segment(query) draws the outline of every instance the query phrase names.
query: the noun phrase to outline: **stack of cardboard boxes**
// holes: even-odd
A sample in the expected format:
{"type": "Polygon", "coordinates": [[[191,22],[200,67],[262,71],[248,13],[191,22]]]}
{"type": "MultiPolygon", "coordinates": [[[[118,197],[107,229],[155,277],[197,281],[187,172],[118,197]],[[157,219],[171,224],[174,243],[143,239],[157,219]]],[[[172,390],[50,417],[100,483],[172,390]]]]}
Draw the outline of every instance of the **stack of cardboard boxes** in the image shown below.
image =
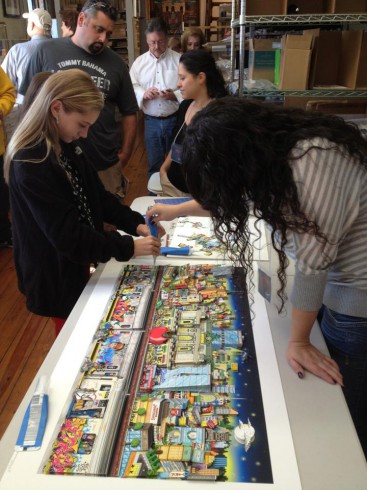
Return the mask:
{"type": "Polygon", "coordinates": [[[281,44],[281,48],[277,50],[277,54],[275,67],[276,81],[279,88],[285,90],[289,89],[296,90],[304,90],[308,88],[308,82],[310,69],[312,50],[314,39],[312,32],[307,31],[301,35],[286,35],[282,37],[281,44]]]}
{"type": "Polygon", "coordinates": [[[310,88],[325,88],[367,89],[367,32],[360,30],[355,31],[317,31],[314,36],[315,42],[314,54],[309,83],[310,88]]]}
{"type": "Polygon", "coordinates": [[[268,80],[273,83],[274,83],[276,48],[278,44],[276,39],[250,39],[249,42],[249,78],[252,80],[268,80]]]}
{"type": "Polygon", "coordinates": [[[317,29],[309,29],[299,35],[295,34],[287,34],[280,39],[255,39],[249,41],[249,78],[254,80],[263,79],[269,80],[282,90],[331,89],[367,89],[367,32],[361,30],[351,31],[324,31],[317,29]]]}

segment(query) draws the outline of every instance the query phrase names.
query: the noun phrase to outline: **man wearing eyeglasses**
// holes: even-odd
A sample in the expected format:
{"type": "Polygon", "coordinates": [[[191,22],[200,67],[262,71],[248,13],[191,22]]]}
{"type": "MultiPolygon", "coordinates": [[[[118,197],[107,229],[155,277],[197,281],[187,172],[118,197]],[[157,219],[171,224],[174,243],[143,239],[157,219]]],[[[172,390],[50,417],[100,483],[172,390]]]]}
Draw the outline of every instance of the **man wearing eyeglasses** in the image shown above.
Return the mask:
{"type": "Polygon", "coordinates": [[[38,47],[31,57],[19,92],[24,94],[35,74],[39,72],[48,71],[52,72],[76,68],[80,69],[88,73],[103,93],[105,101],[104,107],[96,123],[90,128],[87,139],[82,140],[78,143],[97,170],[105,188],[119,197],[124,198],[123,177],[122,169],[127,164],[132,152],[137,130],[137,117],[138,107],[127,66],[119,55],[107,47],[117,16],[117,10],[106,0],[87,0],[78,16],[75,34],[71,37],[54,39],[38,47]],[[121,115],[121,122],[116,122],[116,107],[121,115]]]}
{"type": "Polygon", "coordinates": [[[179,103],[180,93],[177,89],[178,75],[178,69],[180,54],[168,48],[168,28],[163,19],[153,18],[148,24],[145,32],[149,51],[138,57],[133,64],[130,71],[131,78],[139,106],[144,111],[145,127],[145,145],[148,161],[148,176],[150,177],[153,173],[158,172],[170,149],[172,141],[172,134],[176,121],[176,115],[179,103]]]}

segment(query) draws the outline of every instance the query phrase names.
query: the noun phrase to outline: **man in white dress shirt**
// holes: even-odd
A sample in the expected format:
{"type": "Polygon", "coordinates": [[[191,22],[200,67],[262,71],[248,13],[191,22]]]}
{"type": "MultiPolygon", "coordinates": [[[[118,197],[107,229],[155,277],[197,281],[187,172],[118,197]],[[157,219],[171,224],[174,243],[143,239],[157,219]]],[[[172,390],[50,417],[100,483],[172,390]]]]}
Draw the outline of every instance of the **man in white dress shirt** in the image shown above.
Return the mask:
{"type": "Polygon", "coordinates": [[[169,151],[172,143],[172,134],[176,121],[180,97],[180,93],[177,88],[178,76],[178,69],[180,54],[168,48],[168,30],[167,25],[161,18],[154,18],[149,21],[145,32],[149,51],[138,57],[131,67],[130,74],[139,107],[144,112],[145,126],[145,144],[148,160],[148,171],[149,177],[154,173],[159,171],[160,167],[169,151]]]}

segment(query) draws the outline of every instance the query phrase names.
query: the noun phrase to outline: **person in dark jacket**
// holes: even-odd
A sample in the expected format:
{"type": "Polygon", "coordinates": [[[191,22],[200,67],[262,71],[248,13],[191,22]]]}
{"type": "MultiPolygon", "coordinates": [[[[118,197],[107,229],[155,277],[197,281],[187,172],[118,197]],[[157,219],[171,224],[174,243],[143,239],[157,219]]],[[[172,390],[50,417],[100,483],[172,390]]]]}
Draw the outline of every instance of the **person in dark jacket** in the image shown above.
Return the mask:
{"type": "Polygon", "coordinates": [[[90,126],[96,121],[103,106],[103,96],[88,74],[76,69],[53,73],[46,81],[9,142],[5,158],[5,177],[9,186],[14,242],[14,257],[20,291],[25,294],[29,310],[39,315],[54,317],[56,325],[66,319],[79,297],[89,278],[89,265],[94,262],[106,262],[112,258],[124,262],[136,255],[159,255],[160,240],[151,236],[142,216],[121,203],[115,196],[105,190],[93,166],[86,158],[78,143],[79,138],[86,137],[90,126]],[[103,221],[107,221],[128,234],[123,236],[115,231],[106,232],[103,228],[103,221]],[[135,241],[130,235],[145,237],[135,241]]]}

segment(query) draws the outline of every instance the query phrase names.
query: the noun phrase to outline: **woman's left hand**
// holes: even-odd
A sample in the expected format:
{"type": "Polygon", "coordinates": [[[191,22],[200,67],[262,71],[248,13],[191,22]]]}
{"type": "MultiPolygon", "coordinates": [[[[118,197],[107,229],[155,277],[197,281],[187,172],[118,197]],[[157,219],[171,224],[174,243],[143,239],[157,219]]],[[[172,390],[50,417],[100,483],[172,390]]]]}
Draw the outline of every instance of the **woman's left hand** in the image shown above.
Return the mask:
{"type": "Polygon", "coordinates": [[[338,384],[343,386],[343,379],[338,364],[327,355],[324,354],[310,343],[310,334],[313,326],[317,318],[318,310],[306,311],[293,306],[292,309],[291,335],[289,340],[287,352],[287,359],[289,364],[293,370],[300,378],[304,378],[304,371],[306,370],[310,372],[331,384],[338,384]]]}
{"type": "Polygon", "coordinates": [[[338,365],[335,361],[328,356],[324,354],[315,347],[308,341],[294,341],[290,340],[288,344],[287,355],[288,362],[292,369],[297,373],[300,378],[304,378],[304,369],[319,377],[330,384],[338,384],[343,387],[343,378],[338,365]]]}

